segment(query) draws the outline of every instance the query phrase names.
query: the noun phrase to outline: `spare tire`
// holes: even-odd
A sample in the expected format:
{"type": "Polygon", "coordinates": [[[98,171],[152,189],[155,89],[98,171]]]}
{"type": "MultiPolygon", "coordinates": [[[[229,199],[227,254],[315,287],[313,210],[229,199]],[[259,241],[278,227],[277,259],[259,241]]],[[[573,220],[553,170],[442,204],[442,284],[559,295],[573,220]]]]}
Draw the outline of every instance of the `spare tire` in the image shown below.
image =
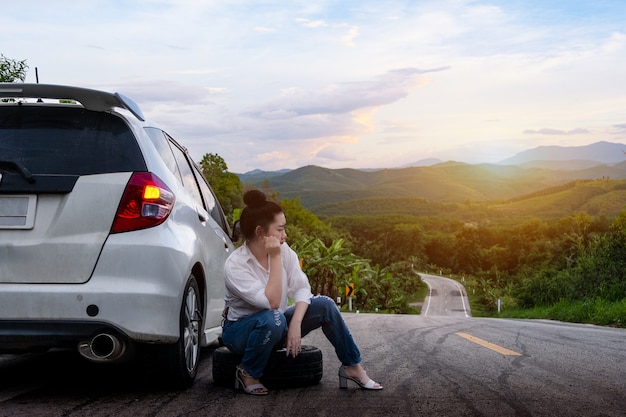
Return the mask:
{"type": "MultiPolygon", "coordinates": [[[[285,388],[315,385],[319,383],[323,374],[323,363],[321,350],[313,346],[303,345],[301,351],[295,358],[287,356],[284,349],[277,350],[272,353],[260,381],[269,388],[285,388]]],[[[234,387],[236,366],[241,363],[241,356],[233,354],[228,348],[223,346],[216,349],[213,353],[213,380],[216,385],[234,387]]]]}

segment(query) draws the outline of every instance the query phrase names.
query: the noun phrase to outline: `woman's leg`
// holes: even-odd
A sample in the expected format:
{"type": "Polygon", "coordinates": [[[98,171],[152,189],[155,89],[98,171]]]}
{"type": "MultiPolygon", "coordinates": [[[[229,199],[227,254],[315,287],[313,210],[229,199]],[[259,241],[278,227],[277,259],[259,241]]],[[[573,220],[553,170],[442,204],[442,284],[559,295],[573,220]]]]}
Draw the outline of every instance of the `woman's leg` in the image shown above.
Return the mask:
{"type": "Polygon", "coordinates": [[[242,367],[251,376],[257,379],[261,377],[264,369],[276,344],[282,339],[287,328],[287,323],[284,315],[279,310],[265,310],[244,318],[237,321],[226,321],[223,328],[222,339],[223,344],[231,350],[234,354],[242,355],[242,367]]]}
{"type": "MultiPolygon", "coordinates": [[[[309,306],[302,322],[302,337],[315,329],[321,327],[324,334],[334,347],[338,358],[344,366],[349,366],[355,365],[361,362],[361,358],[359,350],[355,343],[349,330],[338,308],[333,300],[326,296],[317,296],[312,298],[309,306]]],[[[288,324],[293,314],[293,307],[284,312],[288,324]]]]}

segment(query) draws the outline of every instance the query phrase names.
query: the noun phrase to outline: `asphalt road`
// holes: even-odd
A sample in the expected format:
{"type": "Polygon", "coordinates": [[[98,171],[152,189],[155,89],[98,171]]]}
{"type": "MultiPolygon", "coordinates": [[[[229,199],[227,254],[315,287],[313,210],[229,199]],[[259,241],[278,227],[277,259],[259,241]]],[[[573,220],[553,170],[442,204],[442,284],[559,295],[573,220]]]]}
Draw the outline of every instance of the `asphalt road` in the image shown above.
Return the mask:
{"type": "Polygon", "coordinates": [[[203,353],[200,373],[194,386],[182,392],[173,392],[153,386],[132,368],[104,367],[87,363],[71,352],[58,351],[27,357],[0,356],[0,416],[274,416],[571,416],[626,416],[626,330],[548,321],[473,318],[458,309],[454,299],[462,294],[450,292],[447,297],[449,316],[437,315],[435,303],[445,302],[440,285],[427,278],[439,294],[432,296],[430,313],[421,316],[407,315],[345,314],[345,318],[362,352],[364,365],[372,377],[384,385],[384,390],[375,392],[360,390],[353,385],[347,390],[338,389],[337,369],[339,365],[332,347],[319,330],[306,337],[304,343],[322,348],[324,359],[324,375],[320,384],[310,387],[274,390],[266,397],[247,396],[229,387],[216,386],[212,380],[212,358],[210,349],[203,353]]]}
{"type": "Polygon", "coordinates": [[[448,278],[425,274],[419,274],[429,287],[429,292],[422,306],[422,315],[428,317],[444,316],[449,317],[471,317],[470,307],[465,288],[458,282],[448,278]]]}

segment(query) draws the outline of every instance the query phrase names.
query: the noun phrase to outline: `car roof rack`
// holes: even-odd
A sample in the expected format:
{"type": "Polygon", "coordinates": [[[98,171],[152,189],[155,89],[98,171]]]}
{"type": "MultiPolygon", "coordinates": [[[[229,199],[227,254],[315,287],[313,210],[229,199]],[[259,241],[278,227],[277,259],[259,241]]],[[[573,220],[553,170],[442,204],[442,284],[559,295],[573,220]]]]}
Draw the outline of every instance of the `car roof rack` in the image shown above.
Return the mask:
{"type": "Polygon", "coordinates": [[[141,121],[145,121],[145,117],[137,104],[129,98],[119,93],[111,93],[85,88],[59,85],[43,84],[15,83],[0,83],[0,98],[25,98],[71,100],[79,102],[85,109],[96,111],[109,111],[116,107],[129,110],[135,117],[141,121]]]}

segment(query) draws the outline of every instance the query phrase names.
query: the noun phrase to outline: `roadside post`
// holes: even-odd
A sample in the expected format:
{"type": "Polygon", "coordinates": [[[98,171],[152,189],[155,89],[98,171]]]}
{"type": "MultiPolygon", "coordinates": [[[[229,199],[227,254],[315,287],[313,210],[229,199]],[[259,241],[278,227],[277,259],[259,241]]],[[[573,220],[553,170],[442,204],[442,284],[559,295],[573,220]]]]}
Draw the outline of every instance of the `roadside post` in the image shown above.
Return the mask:
{"type": "Polygon", "coordinates": [[[354,295],[354,283],[349,283],[351,284],[346,285],[346,296],[348,299],[349,311],[352,311],[352,299],[354,295]]]}

